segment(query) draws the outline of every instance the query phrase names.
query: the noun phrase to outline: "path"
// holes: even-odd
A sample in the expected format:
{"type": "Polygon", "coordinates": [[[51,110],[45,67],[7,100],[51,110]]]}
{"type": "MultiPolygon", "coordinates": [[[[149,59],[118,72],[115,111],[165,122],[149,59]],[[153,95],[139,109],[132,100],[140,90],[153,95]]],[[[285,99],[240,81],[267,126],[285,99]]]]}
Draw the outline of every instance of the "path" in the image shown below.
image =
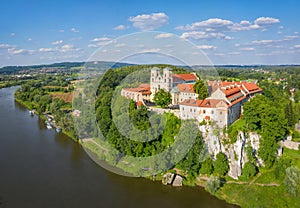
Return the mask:
{"type": "MultiPolygon", "coordinates": [[[[265,186],[280,186],[280,184],[274,183],[265,184],[261,183],[255,183],[255,182],[257,179],[261,174],[262,173],[258,173],[256,177],[249,182],[237,181],[227,181],[224,183],[233,184],[241,184],[248,185],[246,184],[250,185],[265,186]]],[[[205,181],[209,180],[209,177],[205,176],[198,176],[197,178],[198,182],[200,180],[205,180],[205,181]]]]}
{"type": "Polygon", "coordinates": [[[84,143],[89,142],[95,143],[94,144],[104,151],[107,152],[108,150],[99,144],[92,138],[86,138],[82,139],[83,144],[84,143]]]}

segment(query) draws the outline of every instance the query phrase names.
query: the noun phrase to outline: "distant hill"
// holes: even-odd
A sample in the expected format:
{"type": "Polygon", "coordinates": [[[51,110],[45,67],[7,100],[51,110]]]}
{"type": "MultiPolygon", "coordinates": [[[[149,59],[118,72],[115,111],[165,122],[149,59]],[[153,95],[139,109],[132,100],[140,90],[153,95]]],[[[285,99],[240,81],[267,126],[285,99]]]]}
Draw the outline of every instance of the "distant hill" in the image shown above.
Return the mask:
{"type": "MultiPolygon", "coordinates": [[[[95,61],[93,62],[65,62],[49,64],[36,65],[24,66],[7,66],[0,68],[0,74],[16,74],[25,72],[27,73],[30,71],[40,70],[44,68],[54,68],[59,69],[66,70],[74,68],[80,69],[80,67],[86,66],[90,68],[107,69],[108,67],[113,68],[117,68],[125,66],[133,65],[137,65],[136,64],[132,64],[120,62],[115,63],[113,62],[99,61],[95,61]]],[[[241,69],[239,68],[248,69],[246,68],[253,69],[259,69],[272,68],[274,69],[278,67],[291,67],[300,66],[298,65],[215,65],[214,68],[221,69],[241,69]]],[[[192,67],[198,69],[208,69],[212,67],[213,66],[200,65],[196,65],[192,67]]],[[[176,66],[182,68],[189,70],[190,68],[187,66],[176,66]]],[[[157,64],[163,66],[165,66],[162,64],[157,64]]]]}
{"type": "Polygon", "coordinates": [[[116,63],[112,62],[98,61],[96,62],[65,62],[49,64],[36,65],[24,66],[7,66],[0,68],[0,74],[16,74],[18,73],[31,71],[40,70],[44,68],[51,68],[64,69],[79,68],[84,66],[85,65],[89,67],[96,68],[105,68],[109,67],[114,68],[118,68],[123,66],[134,65],[132,64],[118,62],[116,63]]]}

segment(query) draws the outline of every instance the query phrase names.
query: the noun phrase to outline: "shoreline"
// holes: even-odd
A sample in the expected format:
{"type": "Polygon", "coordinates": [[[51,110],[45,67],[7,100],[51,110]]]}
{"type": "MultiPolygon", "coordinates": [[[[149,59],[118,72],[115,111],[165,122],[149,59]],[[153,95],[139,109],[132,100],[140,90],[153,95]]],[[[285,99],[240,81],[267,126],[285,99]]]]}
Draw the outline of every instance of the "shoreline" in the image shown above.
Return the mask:
{"type": "MultiPolygon", "coordinates": [[[[62,133],[67,136],[71,138],[70,139],[74,141],[75,142],[80,144],[80,140],[75,137],[72,136],[70,132],[68,132],[63,129],[62,130],[60,133],[62,133]]],[[[16,98],[15,99],[15,95],[14,98],[15,102],[17,102],[25,107],[29,110],[30,110],[30,111],[34,109],[30,108],[30,106],[24,102],[16,98]]],[[[43,121],[47,120],[47,119],[43,117],[44,116],[37,113],[33,113],[39,117],[39,119],[42,119],[43,121]]]]}

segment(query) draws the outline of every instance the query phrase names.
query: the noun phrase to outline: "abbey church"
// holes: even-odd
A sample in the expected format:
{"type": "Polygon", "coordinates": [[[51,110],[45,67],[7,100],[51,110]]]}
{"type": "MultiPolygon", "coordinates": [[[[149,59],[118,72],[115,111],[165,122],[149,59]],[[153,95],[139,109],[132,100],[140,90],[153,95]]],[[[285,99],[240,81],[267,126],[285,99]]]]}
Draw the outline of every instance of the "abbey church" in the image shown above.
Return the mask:
{"type": "Polygon", "coordinates": [[[160,69],[155,67],[151,71],[150,84],[142,84],[135,88],[123,88],[120,94],[135,101],[139,104],[144,104],[144,101],[152,101],[155,94],[158,90],[163,89],[172,95],[172,106],[178,106],[180,111],[179,116],[182,119],[195,119],[201,122],[203,121],[215,123],[218,127],[222,128],[231,124],[241,116],[243,104],[250,98],[256,94],[262,92],[262,89],[252,82],[232,82],[210,81],[207,82],[208,91],[210,96],[203,100],[198,100],[198,94],[194,92],[193,86],[198,79],[197,75],[195,73],[183,74],[173,74],[171,68],[160,69]]]}

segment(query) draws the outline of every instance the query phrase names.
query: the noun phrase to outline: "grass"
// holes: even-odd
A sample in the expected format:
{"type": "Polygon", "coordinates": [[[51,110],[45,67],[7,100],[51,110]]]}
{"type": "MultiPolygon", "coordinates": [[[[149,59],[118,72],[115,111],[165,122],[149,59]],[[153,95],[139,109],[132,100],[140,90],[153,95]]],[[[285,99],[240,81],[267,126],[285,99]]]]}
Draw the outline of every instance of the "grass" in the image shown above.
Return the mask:
{"type": "MultiPolygon", "coordinates": [[[[237,180],[236,183],[229,183],[235,180],[228,178],[226,178],[227,181],[221,189],[217,191],[216,196],[227,201],[229,203],[235,204],[245,208],[252,207],[269,207],[274,208],[278,207],[282,208],[287,207],[300,207],[300,198],[292,196],[287,193],[283,181],[275,180],[274,169],[260,168],[260,173],[252,179],[249,180],[248,183],[236,184],[239,182],[245,182],[245,180],[237,180]],[[278,186],[261,186],[258,184],[281,184],[278,186]],[[249,182],[252,181],[252,183],[249,182]]],[[[283,155],[283,157],[292,159],[292,164],[300,168],[300,151],[285,149],[283,155]]]]}
{"type": "Polygon", "coordinates": [[[229,203],[236,204],[242,207],[248,208],[253,207],[262,207],[269,208],[267,207],[273,208],[278,207],[282,208],[287,207],[300,207],[300,200],[296,197],[292,197],[286,193],[285,188],[282,186],[277,187],[271,186],[259,186],[251,184],[225,184],[216,194],[217,197],[224,199],[229,203]]]}
{"type": "Polygon", "coordinates": [[[284,157],[288,158],[292,160],[292,164],[295,166],[297,166],[300,170],[300,151],[298,150],[284,149],[283,156],[284,157]]]}

